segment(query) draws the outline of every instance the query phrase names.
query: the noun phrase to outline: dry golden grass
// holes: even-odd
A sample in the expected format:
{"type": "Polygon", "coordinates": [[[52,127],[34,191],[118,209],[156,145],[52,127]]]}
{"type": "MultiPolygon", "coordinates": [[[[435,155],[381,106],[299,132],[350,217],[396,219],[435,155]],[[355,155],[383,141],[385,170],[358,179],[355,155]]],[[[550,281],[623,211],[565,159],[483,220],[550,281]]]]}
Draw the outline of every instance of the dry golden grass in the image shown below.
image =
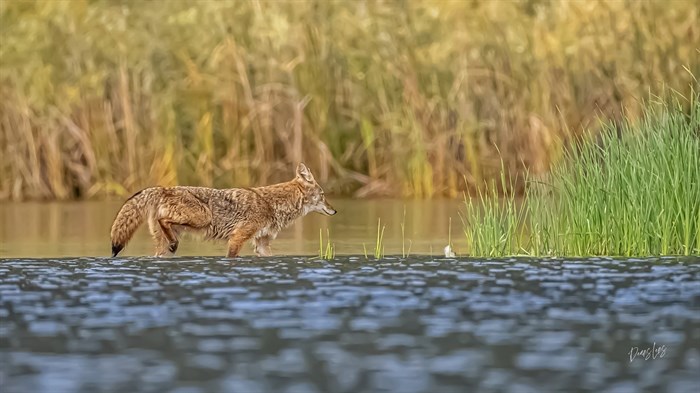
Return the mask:
{"type": "Polygon", "coordinates": [[[459,194],[500,176],[501,167],[515,185],[522,172],[544,173],[564,149],[587,130],[596,131],[602,119],[639,118],[642,106],[637,98],[669,88],[686,95],[700,73],[700,11],[696,1],[358,1],[346,2],[324,1],[22,1],[0,1],[0,199],[56,198],[63,199],[123,194],[148,185],[192,184],[221,187],[263,184],[288,178],[295,162],[304,159],[332,192],[362,196],[383,194],[424,197],[459,194]]]}

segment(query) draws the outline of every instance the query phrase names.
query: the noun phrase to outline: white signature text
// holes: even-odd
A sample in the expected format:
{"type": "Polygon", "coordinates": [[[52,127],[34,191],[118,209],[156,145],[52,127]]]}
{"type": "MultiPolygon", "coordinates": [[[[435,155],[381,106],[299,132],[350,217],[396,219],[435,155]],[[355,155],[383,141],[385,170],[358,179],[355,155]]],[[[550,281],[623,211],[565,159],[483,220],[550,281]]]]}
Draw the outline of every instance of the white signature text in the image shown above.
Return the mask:
{"type": "Polygon", "coordinates": [[[657,346],[655,341],[652,346],[644,348],[636,347],[631,347],[629,354],[630,363],[639,358],[645,360],[661,358],[665,357],[666,349],[666,345],[657,346]]]}

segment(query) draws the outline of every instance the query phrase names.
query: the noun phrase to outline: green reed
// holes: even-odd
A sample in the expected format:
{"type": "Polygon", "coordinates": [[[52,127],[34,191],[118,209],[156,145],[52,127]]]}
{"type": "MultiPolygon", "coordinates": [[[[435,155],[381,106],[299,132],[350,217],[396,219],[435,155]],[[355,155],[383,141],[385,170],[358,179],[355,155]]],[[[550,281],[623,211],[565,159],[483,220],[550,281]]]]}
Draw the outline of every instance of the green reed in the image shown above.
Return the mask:
{"type": "MultiPolygon", "coordinates": [[[[483,256],[494,256],[514,255],[522,253],[523,224],[525,219],[526,210],[522,208],[519,198],[513,193],[509,193],[504,196],[498,192],[498,187],[492,186],[480,191],[477,197],[466,197],[466,210],[463,218],[464,230],[470,255],[483,256]]],[[[509,184],[504,174],[501,178],[501,185],[509,184]]]]}
{"type": "Polygon", "coordinates": [[[323,232],[322,229],[319,229],[319,258],[329,260],[335,258],[335,249],[334,245],[331,241],[330,233],[329,229],[326,229],[327,234],[326,239],[324,244],[323,232]]]}
{"type": "Polygon", "coordinates": [[[0,199],[66,199],[129,194],[142,186],[184,184],[223,187],[257,185],[286,179],[297,161],[306,160],[329,191],[354,195],[455,196],[498,179],[502,160],[516,188],[522,189],[522,172],[543,173],[585,130],[598,128],[598,117],[619,121],[625,107],[630,118],[637,119],[642,110],[635,97],[662,89],[659,81],[684,93],[699,69],[700,23],[697,1],[685,1],[504,2],[488,1],[236,1],[14,1],[0,3],[0,199]]]}
{"type": "MultiPolygon", "coordinates": [[[[387,226],[381,225],[381,218],[378,219],[374,248],[372,254],[376,260],[383,258],[385,254],[384,235],[385,230],[387,226]]],[[[363,251],[365,259],[368,260],[370,255],[366,245],[363,241],[363,251]]]]}
{"type": "Polygon", "coordinates": [[[468,198],[467,204],[465,232],[472,255],[500,256],[518,254],[572,256],[602,255],[637,256],[641,255],[700,254],[700,129],[700,98],[694,91],[688,98],[678,97],[664,101],[654,100],[647,103],[645,112],[639,121],[627,119],[617,126],[608,124],[597,138],[582,142],[543,180],[534,181],[522,199],[511,196],[504,198],[489,194],[481,198],[478,204],[468,198]]]}
{"type": "MultiPolygon", "coordinates": [[[[385,254],[384,238],[385,226],[381,225],[381,218],[378,219],[376,237],[374,251],[374,259],[382,259],[385,254]]],[[[366,249],[365,252],[366,255],[366,249]]]]}

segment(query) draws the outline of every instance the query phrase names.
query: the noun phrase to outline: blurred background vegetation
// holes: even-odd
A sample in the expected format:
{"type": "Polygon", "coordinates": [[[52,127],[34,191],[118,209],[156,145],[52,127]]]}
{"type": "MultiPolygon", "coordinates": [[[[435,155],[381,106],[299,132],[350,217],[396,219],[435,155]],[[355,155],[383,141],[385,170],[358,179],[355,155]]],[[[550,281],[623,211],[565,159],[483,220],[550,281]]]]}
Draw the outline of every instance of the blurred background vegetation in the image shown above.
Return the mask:
{"type": "Polygon", "coordinates": [[[330,193],[360,196],[456,196],[502,176],[502,169],[516,189],[522,189],[522,173],[543,174],[574,141],[599,129],[602,121],[616,123],[642,114],[642,98],[669,88],[688,96],[700,72],[700,8],[695,0],[619,1],[302,1],[62,0],[40,1],[1,0],[0,11],[0,200],[89,198],[125,194],[145,186],[185,184],[220,187],[260,185],[289,179],[296,162],[304,159],[330,193]]]}

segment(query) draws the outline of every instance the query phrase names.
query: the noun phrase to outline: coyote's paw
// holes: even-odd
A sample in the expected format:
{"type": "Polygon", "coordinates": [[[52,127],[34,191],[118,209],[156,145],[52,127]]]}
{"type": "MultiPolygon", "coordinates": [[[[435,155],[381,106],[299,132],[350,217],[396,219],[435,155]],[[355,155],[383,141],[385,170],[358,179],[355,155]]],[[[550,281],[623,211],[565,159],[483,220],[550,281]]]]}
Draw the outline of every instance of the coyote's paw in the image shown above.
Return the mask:
{"type": "Polygon", "coordinates": [[[168,248],[168,249],[171,253],[175,253],[177,250],[180,242],[176,241],[174,242],[169,243],[168,248]]]}

